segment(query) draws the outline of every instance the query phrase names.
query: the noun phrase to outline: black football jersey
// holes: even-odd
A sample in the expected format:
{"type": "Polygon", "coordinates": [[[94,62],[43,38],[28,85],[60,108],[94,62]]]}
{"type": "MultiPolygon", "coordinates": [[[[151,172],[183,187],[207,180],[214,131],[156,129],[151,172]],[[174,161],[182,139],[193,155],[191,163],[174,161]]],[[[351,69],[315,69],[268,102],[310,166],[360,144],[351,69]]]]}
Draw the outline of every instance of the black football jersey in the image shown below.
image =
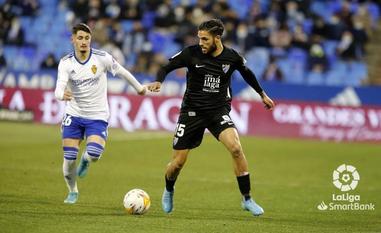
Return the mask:
{"type": "Polygon", "coordinates": [[[169,59],[171,61],[158,72],[157,81],[162,82],[167,74],[176,68],[187,67],[186,84],[186,89],[181,108],[185,111],[189,111],[202,112],[217,109],[223,107],[230,109],[232,96],[231,93],[231,79],[232,73],[236,70],[240,71],[246,80],[254,78],[256,84],[258,84],[258,87],[254,87],[258,93],[262,91],[255,77],[251,71],[252,77],[250,77],[245,73],[248,69],[245,65],[245,60],[233,49],[224,46],[222,53],[215,57],[202,53],[201,49],[199,45],[195,45],[186,48],[169,59]]]}

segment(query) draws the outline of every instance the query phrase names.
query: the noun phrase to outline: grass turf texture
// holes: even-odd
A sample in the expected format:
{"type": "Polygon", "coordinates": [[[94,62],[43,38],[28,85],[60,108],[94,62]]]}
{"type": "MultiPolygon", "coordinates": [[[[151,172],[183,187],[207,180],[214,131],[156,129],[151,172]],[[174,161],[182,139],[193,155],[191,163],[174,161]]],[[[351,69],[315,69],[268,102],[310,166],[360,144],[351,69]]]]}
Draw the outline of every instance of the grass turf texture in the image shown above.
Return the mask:
{"type": "Polygon", "coordinates": [[[381,172],[379,167],[381,163],[380,146],[375,144],[357,144],[245,137],[241,139],[249,163],[255,200],[265,209],[265,216],[255,217],[240,209],[240,197],[229,154],[212,136],[206,134],[202,146],[192,151],[185,167],[176,185],[175,204],[174,212],[168,215],[162,212],[160,201],[164,183],[164,170],[171,156],[171,133],[149,132],[139,132],[129,133],[116,129],[111,129],[105,152],[99,162],[91,165],[87,177],[78,181],[80,194],[78,203],[74,205],[66,205],[62,203],[68,192],[62,176],[62,153],[59,126],[52,126],[4,122],[0,122],[0,230],[5,233],[10,232],[153,232],[230,232],[381,232],[381,172]],[[358,169],[361,179],[356,190],[349,193],[361,195],[361,203],[375,203],[375,211],[319,211],[316,206],[323,201],[328,204],[332,199],[332,193],[342,193],[332,185],[332,171],[343,163],[353,165],[358,169]],[[124,194],[132,188],[141,188],[148,192],[151,198],[151,209],[144,216],[130,216],[124,212],[122,201],[124,194]]]}

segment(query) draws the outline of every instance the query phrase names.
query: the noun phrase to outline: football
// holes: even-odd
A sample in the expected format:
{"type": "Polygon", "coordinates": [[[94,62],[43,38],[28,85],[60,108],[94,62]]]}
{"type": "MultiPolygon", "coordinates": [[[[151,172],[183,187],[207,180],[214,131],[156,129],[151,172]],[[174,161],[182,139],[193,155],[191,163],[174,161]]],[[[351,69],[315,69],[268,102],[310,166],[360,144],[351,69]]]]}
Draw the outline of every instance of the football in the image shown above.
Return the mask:
{"type": "Polygon", "coordinates": [[[151,203],[149,195],[143,190],[141,189],[133,189],[126,193],[124,197],[123,204],[125,209],[128,214],[140,215],[146,213],[150,207],[150,203],[151,203]]]}

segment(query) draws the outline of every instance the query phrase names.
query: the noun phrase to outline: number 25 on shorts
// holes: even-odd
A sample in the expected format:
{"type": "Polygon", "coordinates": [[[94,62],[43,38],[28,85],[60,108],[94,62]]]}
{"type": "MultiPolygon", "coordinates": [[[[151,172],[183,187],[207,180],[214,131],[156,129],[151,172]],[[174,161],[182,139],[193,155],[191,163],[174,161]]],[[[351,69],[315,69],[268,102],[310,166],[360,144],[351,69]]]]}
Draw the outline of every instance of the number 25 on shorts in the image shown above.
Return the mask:
{"type": "Polygon", "coordinates": [[[176,136],[178,137],[182,137],[184,134],[185,128],[185,124],[177,124],[176,129],[176,136]]]}

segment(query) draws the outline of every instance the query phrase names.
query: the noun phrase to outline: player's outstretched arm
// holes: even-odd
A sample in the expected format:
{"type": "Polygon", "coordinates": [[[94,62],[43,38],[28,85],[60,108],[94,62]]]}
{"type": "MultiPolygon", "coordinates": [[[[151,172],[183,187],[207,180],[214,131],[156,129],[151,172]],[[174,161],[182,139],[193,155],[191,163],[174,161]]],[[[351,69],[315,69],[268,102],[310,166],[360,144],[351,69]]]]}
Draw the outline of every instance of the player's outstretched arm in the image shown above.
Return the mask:
{"type": "Polygon", "coordinates": [[[146,93],[146,86],[142,85],[131,73],[119,64],[116,64],[120,67],[118,67],[116,75],[125,79],[131,85],[132,85],[139,95],[145,95],[146,93]]]}
{"type": "Polygon", "coordinates": [[[163,83],[167,75],[168,74],[174,70],[183,67],[185,67],[184,56],[183,58],[184,54],[185,53],[181,52],[175,55],[169,59],[169,63],[163,66],[159,69],[157,74],[156,79],[154,82],[147,84],[147,89],[152,92],[160,92],[162,83],[163,83]]]}
{"type": "Polygon", "coordinates": [[[245,81],[261,96],[263,102],[266,109],[271,110],[273,109],[275,105],[272,99],[267,96],[267,95],[260,85],[254,73],[247,67],[242,63],[238,70],[241,74],[245,81]]]}

